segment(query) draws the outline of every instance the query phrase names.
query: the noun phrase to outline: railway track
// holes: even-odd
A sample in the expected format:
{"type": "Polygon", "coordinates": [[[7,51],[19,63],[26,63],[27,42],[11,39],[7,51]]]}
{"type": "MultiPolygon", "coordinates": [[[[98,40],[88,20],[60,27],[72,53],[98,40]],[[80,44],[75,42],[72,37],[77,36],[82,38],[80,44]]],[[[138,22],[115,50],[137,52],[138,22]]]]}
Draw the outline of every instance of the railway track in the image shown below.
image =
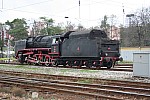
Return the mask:
{"type": "MultiPolygon", "coordinates": [[[[59,66],[55,66],[53,67],[67,68],[71,68],[80,69],[84,69],[97,70],[102,70],[115,71],[122,71],[133,72],[133,64],[119,64],[110,69],[105,68],[107,67],[96,68],[94,67],[90,68],[84,67],[80,67],[80,68],[76,66],[72,67],[71,67],[67,66],[69,67],[59,66]]],[[[9,64],[12,65],[10,64],[15,65],[22,65],[20,63],[14,62],[7,63],[3,62],[4,63],[0,63],[1,64],[9,64]]],[[[26,65],[28,64],[23,64],[26,65]]],[[[40,66],[40,65],[39,64],[39,66],[40,66]]]]}
{"type": "Polygon", "coordinates": [[[149,89],[145,88],[141,88],[129,87],[122,86],[118,84],[118,86],[110,85],[91,84],[87,84],[76,82],[71,82],[59,80],[48,80],[42,79],[30,78],[20,77],[8,76],[4,75],[6,76],[0,76],[0,83],[14,85],[20,86],[27,89],[28,88],[32,88],[40,90],[55,92],[59,92],[72,93],[76,95],[82,95],[91,97],[96,98],[106,99],[115,100],[122,100],[127,99],[131,100],[136,99],[141,100],[139,99],[144,100],[142,99],[146,100],[150,99],[150,86],[149,89]]]}
{"type": "Polygon", "coordinates": [[[34,88],[41,87],[37,89],[59,92],[72,93],[78,95],[84,95],[89,96],[95,98],[100,98],[116,100],[126,100],[124,99],[135,100],[149,100],[150,98],[150,83],[134,82],[128,81],[112,80],[102,79],[88,78],[78,77],[66,76],[52,75],[44,74],[26,73],[21,72],[5,71],[0,71],[1,75],[0,79],[3,84],[10,84],[14,85],[17,84],[18,86],[22,86],[25,88],[34,88]],[[90,80],[89,84],[82,83],[82,81],[86,81],[84,80],[90,80]],[[12,75],[10,76],[5,76],[7,75],[12,75]],[[27,84],[28,84],[28,86],[24,85],[27,84]]]}

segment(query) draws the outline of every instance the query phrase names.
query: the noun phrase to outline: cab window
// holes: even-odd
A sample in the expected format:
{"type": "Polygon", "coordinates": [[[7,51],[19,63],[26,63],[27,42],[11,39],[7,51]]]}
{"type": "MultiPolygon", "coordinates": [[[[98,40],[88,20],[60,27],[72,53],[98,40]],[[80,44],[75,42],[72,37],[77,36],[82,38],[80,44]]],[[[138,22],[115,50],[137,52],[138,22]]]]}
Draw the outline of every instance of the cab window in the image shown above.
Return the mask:
{"type": "Polygon", "coordinates": [[[53,44],[58,44],[59,38],[53,38],[52,43],[53,44]]]}
{"type": "Polygon", "coordinates": [[[53,44],[55,44],[56,38],[53,38],[52,43],[53,44]]]}

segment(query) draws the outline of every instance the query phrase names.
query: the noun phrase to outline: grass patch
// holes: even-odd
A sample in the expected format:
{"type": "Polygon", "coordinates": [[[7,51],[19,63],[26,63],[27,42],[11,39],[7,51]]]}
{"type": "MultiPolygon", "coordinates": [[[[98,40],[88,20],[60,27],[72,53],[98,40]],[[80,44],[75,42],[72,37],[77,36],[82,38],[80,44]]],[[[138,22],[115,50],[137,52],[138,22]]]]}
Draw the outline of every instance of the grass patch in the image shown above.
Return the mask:
{"type": "Polygon", "coordinates": [[[94,73],[99,71],[95,70],[91,70],[84,69],[80,70],[80,72],[83,72],[92,73],[90,72],[94,73]]]}
{"type": "Polygon", "coordinates": [[[18,66],[13,66],[16,68],[25,68],[25,65],[16,65],[18,66]]]}
{"type": "Polygon", "coordinates": [[[80,83],[84,83],[88,84],[92,83],[92,80],[88,79],[84,79],[82,80],[81,80],[76,81],[80,83]]]}
{"type": "Polygon", "coordinates": [[[10,68],[17,69],[32,70],[38,70],[38,68],[35,68],[29,67],[26,65],[16,65],[12,66],[8,65],[0,65],[0,67],[10,68]]]}
{"type": "Polygon", "coordinates": [[[132,64],[134,62],[130,61],[121,61],[123,62],[118,61],[118,64],[132,64]]]}
{"type": "Polygon", "coordinates": [[[25,65],[16,65],[12,66],[8,65],[0,65],[0,67],[7,67],[12,68],[10,67],[17,68],[25,68],[25,65]]]}
{"type": "Polygon", "coordinates": [[[68,69],[61,69],[61,72],[65,73],[63,72],[68,72],[68,69]]]}
{"type": "Polygon", "coordinates": [[[9,60],[14,60],[15,62],[16,59],[12,57],[10,58],[0,58],[0,61],[8,60],[11,59],[9,60]]]}

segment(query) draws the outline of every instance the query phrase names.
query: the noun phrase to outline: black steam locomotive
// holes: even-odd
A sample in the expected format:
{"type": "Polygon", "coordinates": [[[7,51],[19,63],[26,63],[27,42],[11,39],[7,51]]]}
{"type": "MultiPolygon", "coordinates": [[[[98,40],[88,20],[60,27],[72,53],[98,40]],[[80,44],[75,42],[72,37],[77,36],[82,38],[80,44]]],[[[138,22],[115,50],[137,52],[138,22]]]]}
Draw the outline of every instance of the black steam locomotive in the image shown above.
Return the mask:
{"type": "Polygon", "coordinates": [[[44,36],[30,37],[24,40],[22,40],[16,41],[15,46],[15,53],[16,59],[21,63],[36,64],[50,66],[56,65],[55,66],[61,65],[66,66],[79,66],[77,67],[85,66],[90,68],[91,67],[99,67],[104,66],[108,68],[111,68],[115,63],[115,62],[120,60],[119,44],[119,40],[112,40],[108,39],[107,35],[104,31],[93,29],[94,30],[84,31],[78,31],[80,32],[74,31],[70,31],[65,33],[61,35],[49,36],[44,36]]]}

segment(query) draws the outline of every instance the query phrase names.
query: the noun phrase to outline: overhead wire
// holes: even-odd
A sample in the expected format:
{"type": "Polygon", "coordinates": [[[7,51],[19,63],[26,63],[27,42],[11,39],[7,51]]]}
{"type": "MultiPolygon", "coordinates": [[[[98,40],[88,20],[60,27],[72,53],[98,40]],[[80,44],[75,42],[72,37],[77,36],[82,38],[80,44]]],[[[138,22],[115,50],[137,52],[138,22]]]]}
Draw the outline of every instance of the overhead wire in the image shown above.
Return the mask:
{"type": "MultiPolygon", "coordinates": [[[[58,15],[50,15],[50,14],[38,13],[38,12],[30,12],[30,11],[16,10],[17,8],[19,8],[19,7],[16,7],[15,9],[13,8],[13,9],[6,9],[6,8],[4,8],[7,11],[7,10],[18,11],[18,12],[32,13],[33,14],[34,13],[34,14],[40,14],[41,15],[41,14],[45,16],[55,16],[55,17],[60,17],[60,18],[63,18],[64,16],[58,16],[58,15]]],[[[83,19],[82,17],[81,19],[83,22],[87,22],[87,21],[98,21],[99,19],[91,19],[91,20],[88,19],[83,19]]],[[[70,18],[70,19],[75,19],[75,18],[70,18]]],[[[87,5],[87,4],[84,4],[84,5],[87,5]]],[[[29,6],[29,5],[26,5],[26,6],[29,6]]],[[[25,6],[22,6],[22,7],[25,7],[25,6]]],[[[72,7],[72,8],[75,8],[75,7],[72,7]]],[[[103,0],[104,1],[104,0],[103,0]]],[[[37,3],[36,4],[37,4],[37,3]]],[[[31,4],[30,4],[31,5],[31,4]]],[[[33,4],[32,5],[33,5],[33,4]]],[[[21,7],[20,7],[21,8],[21,7]]]]}
{"type": "Polygon", "coordinates": [[[5,10],[14,11],[21,12],[34,14],[38,14],[42,15],[51,16],[61,17],[63,16],[52,15],[45,13],[47,14],[44,13],[34,12],[21,10],[9,9],[5,9],[4,7],[5,10]]]}
{"type": "MultiPolygon", "coordinates": [[[[47,0],[45,1],[39,2],[26,5],[18,7],[8,9],[4,8],[5,11],[11,10],[16,11],[28,13],[40,14],[48,16],[62,17],[65,17],[63,16],[53,15],[40,13],[36,12],[25,11],[19,10],[15,10],[21,8],[35,5],[47,2],[52,1],[54,0],[47,0]]],[[[115,4],[111,6],[119,5],[117,6],[122,6],[122,4],[123,3],[112,0],[109,0],[109,2],[107,2],[104,0],[100,1],[99,2],[97,1],[91,1],[94,3],[88,4],[81,4],[84,6],[89,5],[93,5],[98,3],[102,4],[107,3],[113,3],[115,4]]],[[[65,12],[65,11],[73,9],[79,6],[75,6],[70,8],[69,8],[62,11],[60,12],[65,12]]],[[[93,19],[91,20],[87,19],[83,19],[81,20],[92,21],[96,21],[100,19],[93,19]]]]}
{"type": "MultiPolygon", "coordinates": [[[[30,6],[37,5],[48,2],[52,1],[54,0],[47,0],[45,1],[39,2],[26,5],[13,8],[7,9],[8,10],[12,10],[22,8],[30,6]]],[[[4,9],[4,8],[3,7],[3,9],[4,9]]]]}

